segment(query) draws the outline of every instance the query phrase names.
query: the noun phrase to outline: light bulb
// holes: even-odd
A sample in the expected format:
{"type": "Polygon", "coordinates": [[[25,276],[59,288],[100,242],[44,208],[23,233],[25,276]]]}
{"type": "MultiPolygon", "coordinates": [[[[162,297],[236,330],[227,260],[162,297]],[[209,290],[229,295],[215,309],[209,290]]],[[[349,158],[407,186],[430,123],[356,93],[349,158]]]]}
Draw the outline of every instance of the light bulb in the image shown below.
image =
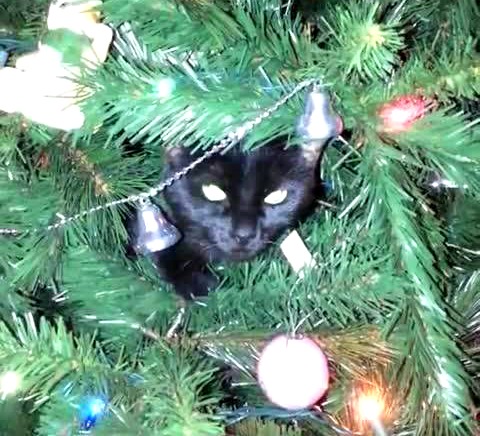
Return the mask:
{"type": "Polygon", "coordinates": [[[379,419],[382,414],[384,407],[383,400],[373,395],[362,395],[358,400],[358,412],[362,419],[370,421],[374,421],[379,419]]]}
{"type": "Polygon", "coordinates": [[[169,98],[172,94],[174,90],[176,85],[174,80],[170,78],[163,78],[157,82],[156,87],[157,96],[162,99],[164,99],[169,98]]]}
{"type": "Polygon", "coordinates": [[[19,389],[21,382],[21,377],[17,372],[13,371],[9,371],[5,373],[0,377],[0,393],[4,396],[10,395],[15,393],[19,389]]]}
{"type": "Polygon", "coordinates": [[[101,419],[106,411],[107,407],[107,400],[97,397],[91,397],[85,399],[80,409],[81,416],[81,423],[82,429],[88,431],[96,425],[97,421],[101,419]]]}
{"type": "Polygon", "coordinates": [[[101,399],[93,399],[89,405],[90,410],[91,414],[95,416],[100,415],[104,411],[106,407],[106,403],[101,399]]]}
{"type": "Polygon", "coordinates": [[[227,115],[223,117],[221,121],[222,121],[222,123],[226,124],[230,124],[234,121],[234,117],[231,115],[227,115]]]}

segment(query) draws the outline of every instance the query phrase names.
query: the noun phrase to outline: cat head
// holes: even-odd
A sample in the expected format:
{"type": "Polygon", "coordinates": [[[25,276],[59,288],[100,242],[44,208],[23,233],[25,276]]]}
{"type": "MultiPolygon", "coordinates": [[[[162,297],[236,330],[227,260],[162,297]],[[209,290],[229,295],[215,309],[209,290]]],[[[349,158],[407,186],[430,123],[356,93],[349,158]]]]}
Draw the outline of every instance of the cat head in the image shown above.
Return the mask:
{"type": "MultiPolygon", "coordinates": [[[[165,196],[171,210],[171,217],[184,234],[186,243],[195,246],[207,260],[218,260],[237,261],[251,258],[267,247],[284,231],[295,224],[311,210],[320,185],[317,167],[321,149],[318,145],[305,148],[291,146],[287,148],[285,141],[274,141],[252,151],[244,152],[239,145],[222,155],[216,155],[200,165],[165,191],[165,196]]],[[[185,148],[178,147],[169,150],[167,158],[167,175],[171,175],[198,157],[185,148]]]]}

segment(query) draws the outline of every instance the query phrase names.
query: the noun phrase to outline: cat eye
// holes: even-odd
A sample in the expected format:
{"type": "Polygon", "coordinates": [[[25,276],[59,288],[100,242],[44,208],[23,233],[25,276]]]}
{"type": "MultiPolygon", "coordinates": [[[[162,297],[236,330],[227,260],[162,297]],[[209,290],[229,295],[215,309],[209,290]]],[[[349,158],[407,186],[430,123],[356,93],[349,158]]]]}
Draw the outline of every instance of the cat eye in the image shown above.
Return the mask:
{"type": "Polygon", "coordinates": [[[277,205],[285,201],[286,198],[288,193],[287,190],[278,190],[271,192],[266,198],[265,196],[264,202],[270,205],[277,205]]]}
{"type": "Polygon", "coordinates": [[[214,202],[219,202],[225,200],[227,196],[225,192],[216,185],[212,184],[207,184],[209,185],[203,185],[202,187],[202,191],[207,200],[214,202]]]}

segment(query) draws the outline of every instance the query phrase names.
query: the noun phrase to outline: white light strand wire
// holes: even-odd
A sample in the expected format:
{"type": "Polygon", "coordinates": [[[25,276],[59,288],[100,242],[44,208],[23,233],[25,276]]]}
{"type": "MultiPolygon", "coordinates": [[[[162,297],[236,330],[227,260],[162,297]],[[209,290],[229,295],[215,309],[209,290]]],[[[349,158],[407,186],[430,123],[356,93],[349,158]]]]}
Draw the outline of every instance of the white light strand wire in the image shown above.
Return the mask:
{"type": "MultiPolygon", "coordinates": [[[[143,201],[157,195],[187,174],[210,157],[237,144],[255,127],[275,112],[297,93],[306,87],[316,82],[318,80],[311,79],[299,83],[294,89],[279,100],[273,105],[260,114],[254,119],[245,123],[231,132],[218,144],[213,147],[191,163],[180,170],[159,184],[142,193],[133,195],[101,205],[96,206],[73,215],[69,217],[65,217],[59,214],[60,220],[55,223],[43,228],[48,231],[57,229],[94,213],[103,210],[123,204],[143,201]]],[[[35,233],[41,230],[41,228],[36,228],[32,230],[23,232],[13,229],[0,229],[0,235],[16,236],[21,234],[30,232],[35,233]]]]}

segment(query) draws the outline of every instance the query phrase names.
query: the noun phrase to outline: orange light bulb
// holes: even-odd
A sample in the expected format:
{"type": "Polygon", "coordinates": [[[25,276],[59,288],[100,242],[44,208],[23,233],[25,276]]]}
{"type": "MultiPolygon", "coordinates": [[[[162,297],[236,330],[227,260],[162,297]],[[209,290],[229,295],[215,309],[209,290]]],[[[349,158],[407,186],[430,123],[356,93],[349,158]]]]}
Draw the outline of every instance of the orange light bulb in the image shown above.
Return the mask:
{"type": "Polygon", "coordinates": [[[378,420],[381,416],[384,409],[384,404],[381,398],[379,398],[373,395],[362,395],[358,400],[358,410],[359,414],[363,420],[373,421],[378,420]]]}

